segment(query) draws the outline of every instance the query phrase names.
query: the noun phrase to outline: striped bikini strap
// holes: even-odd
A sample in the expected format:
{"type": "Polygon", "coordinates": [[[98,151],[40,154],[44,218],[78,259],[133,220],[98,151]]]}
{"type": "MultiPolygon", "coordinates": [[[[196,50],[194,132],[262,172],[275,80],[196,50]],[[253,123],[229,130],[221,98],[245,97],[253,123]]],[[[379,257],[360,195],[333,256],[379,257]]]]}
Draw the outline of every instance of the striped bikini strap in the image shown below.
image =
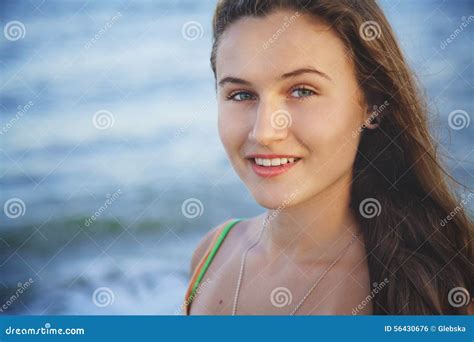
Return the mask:
{"type": "Polygon", "coordinates": [[[234,219],[229,221],[225,224],[221,228],[217,230],[206,252],[199,263],[194,272],[189,285],[187,293],[186,292],[184,307],[186,315],[190,314],[189,313],[190,306],[195,297],[196,293],[203,278],[206,272],[228,233],[238,222],[242,221],[242,219],[234,219]]]}

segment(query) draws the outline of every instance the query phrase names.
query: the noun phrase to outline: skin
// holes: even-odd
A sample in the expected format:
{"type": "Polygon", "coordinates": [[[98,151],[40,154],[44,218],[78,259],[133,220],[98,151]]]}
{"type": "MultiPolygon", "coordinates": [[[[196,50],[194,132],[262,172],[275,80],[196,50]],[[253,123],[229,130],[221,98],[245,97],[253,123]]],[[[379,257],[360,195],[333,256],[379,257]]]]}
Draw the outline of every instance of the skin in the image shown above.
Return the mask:
{"type": "MultiPolygon", "coordinates": [[[[340,254],[359,229],[349,205],[353,166],[359,141],[359,129],[366,121],[370,114],[356,79],[354,66],[342,41],[328,25],[312,17],[299,14],[296,20],[265,49],[261,46],[281,28],[285,16],[289,18],[296,13],[289,11],[277,11],[263,18],[243,18],[230,25],[223,34],[217,53],[216,67],[219,134],[233,168],[259,204],[267,209],[266,213],[237,224],[228,235],[206,274],[207,283],[196,297],[191,307],[191,314],[230,314],[242,255],[248,246],[257,238],[266,214],[273,214],[260,242],[248,255],[238,306],[237,314],[288,314],[302,298],[315,281],[340,254]],[[270,178],[263,178],[254,173],[247,155],[256,153],[293,155],[303,158],[286,173],[270,178]],[[286,287],[292,294],[292,304],[282,307],[274,306],[269,298],[276,287],[286,287]],[[282,126],[275,125],[275,113],[280,111],[291,124],[282,126]],[[312,72],[301,72],[311,68],[312,72]]],[[[349,314],[370,294],[371,288],[363,241],[358,239],[308,298],[296,314],[349,314]]],[[[195,268],[210,243],[214,229],[206,235],[195,251],[191,268],[195,268]]],[[[373,311],[370,301],[357,314],[368,314],[373,311]]]]}

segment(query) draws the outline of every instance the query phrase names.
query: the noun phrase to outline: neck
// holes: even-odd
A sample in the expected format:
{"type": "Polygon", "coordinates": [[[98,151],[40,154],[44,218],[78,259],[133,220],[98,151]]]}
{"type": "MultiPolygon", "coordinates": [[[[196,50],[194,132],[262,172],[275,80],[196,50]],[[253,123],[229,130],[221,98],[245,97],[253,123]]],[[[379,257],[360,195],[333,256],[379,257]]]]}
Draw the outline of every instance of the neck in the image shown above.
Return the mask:
{"type": "Polygon", "coordinates": [[[265,248],[270,258],[274,259],[282,253],[296,261],[332,258],[339,253],[358,231],[358,227],[354,216],[349,207],[350,201],[350,179],[341,179],[321,193],[302,203],[287,208],[274,210],[270,208],[262,217],[262,221],[267,217],[268,223],[263,236],[265,248]]]}

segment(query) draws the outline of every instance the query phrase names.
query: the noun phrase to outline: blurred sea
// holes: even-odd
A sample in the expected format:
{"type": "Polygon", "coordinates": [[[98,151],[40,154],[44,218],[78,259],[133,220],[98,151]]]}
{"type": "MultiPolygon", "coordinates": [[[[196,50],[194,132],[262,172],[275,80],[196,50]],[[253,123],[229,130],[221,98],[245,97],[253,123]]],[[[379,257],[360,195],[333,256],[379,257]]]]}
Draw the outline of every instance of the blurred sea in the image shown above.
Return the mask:
{"type": "MultiPolygon", "coordinates": [[[[7,301],[31,277],[35,282],[4,311],[19,314],[174,314],[179,308],[187,285],[190,256],[200,237],[210,228],[230,217],[249,217],[261,212],[231,168],[217,134],[214,83],[209,63],[213,1],[62,1],[26,0],[0,2],[0,22],[3,29],[10,21],[20,21],[25,27],[23,39],[7,40],[5,34],[0,37],[0,194],[2,207],[11,198],[21,199],[21,216],[14,218],[0,212],[0,306],[7,301]],[[198,215],[183,215],[182,204],[191,197],[196,199],[198,215]],[[94,290],[108,288],[108,305],[102,306],[93,300],[94,290]],[[97,129],[97,111],[106,123],[107,129],[97,129]]],[[[472,1],[385,1],[381,2],[411,65],[425,88],[432,111],[432,127],[442,144],[442,152],[450,156],[449,169],[463,184],[473,186],[473,124],[459,130],[450,129],[447,115],[457,109],[473,114],[474,68],[473,64],[474,20],[468,20],[474,13],[472,1]],[[464,22],[470,22],[452,41],[441,46],[464,22]]]]}

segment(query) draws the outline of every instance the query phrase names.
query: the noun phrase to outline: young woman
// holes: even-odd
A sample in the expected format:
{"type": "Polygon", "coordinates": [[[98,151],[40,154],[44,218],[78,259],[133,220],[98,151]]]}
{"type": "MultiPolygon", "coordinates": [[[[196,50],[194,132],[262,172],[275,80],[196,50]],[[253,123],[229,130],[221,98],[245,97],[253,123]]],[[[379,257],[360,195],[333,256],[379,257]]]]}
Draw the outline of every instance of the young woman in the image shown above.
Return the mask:
{"type": "Polygon", "coordinates": [[[308,0],[224,0],[218,2],[213,21],[214,39],[211,61],[216,81],[219,131],[221,139],[233,167],[258,203],[268,209],[263,215],[243,220],[229,220],[209,232],[199,244],[192,258],[192,276],[184,304],[185,314],[266,314],[271,315],[368,314],[468,314],[472,308],[470,296],[473,292],[473,224],[462,210],[451,213],[462,204],[453,189],[451,179],[441,168],[434,142],[427,129],[427,110],[418,93],[413,78],[388,22],[374,1],[308,0]]]}

